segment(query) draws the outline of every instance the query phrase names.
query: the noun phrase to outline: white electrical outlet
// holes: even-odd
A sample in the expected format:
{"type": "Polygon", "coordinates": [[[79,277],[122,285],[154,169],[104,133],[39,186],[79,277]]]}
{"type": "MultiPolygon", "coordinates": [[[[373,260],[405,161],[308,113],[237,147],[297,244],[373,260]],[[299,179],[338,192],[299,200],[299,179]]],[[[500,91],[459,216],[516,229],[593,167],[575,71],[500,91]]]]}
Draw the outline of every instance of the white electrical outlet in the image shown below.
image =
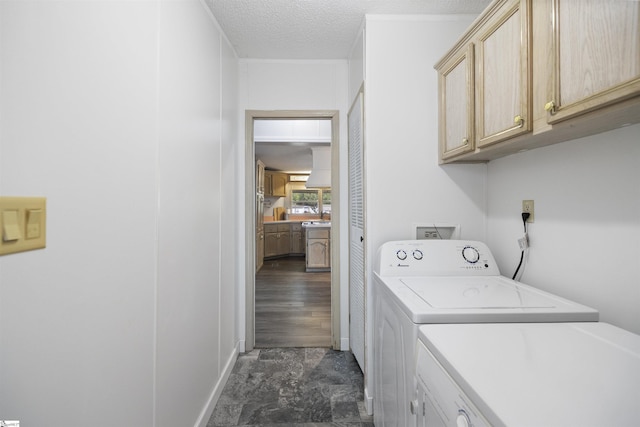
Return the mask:
{"type": "Polygon", "coordinates": [[[523,200],[522,203],[522,212],[525,213],[525,212],[530,214],[529,218],[525,221],[528,223],[533,223],[534,221],[534,200],[523,200]]]}

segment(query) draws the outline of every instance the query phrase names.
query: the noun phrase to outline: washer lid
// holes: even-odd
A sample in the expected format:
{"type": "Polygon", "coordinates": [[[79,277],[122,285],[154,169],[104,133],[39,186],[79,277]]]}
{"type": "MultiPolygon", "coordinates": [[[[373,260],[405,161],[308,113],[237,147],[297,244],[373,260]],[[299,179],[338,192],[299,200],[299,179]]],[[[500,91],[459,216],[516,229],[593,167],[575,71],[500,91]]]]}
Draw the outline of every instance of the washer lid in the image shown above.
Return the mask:
{"type": "Polygon", "coordinates": [[[440,277],[436,279],[414,278],[404,278],[400,280],[431,307],[439,309],[497,309],[520,308],[556,308],[559,301],[552,298],[547,294],[539,293],[500,276],[492,277],[440,277]]]}

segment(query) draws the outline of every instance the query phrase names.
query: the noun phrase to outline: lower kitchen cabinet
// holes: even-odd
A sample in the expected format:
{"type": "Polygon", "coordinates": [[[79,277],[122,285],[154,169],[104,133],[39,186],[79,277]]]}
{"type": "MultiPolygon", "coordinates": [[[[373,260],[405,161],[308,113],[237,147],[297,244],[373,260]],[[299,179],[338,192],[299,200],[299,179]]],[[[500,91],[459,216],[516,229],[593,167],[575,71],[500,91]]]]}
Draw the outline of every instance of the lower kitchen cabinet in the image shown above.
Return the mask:
{"type": "Polygon", "coordinates": [[[331,267],[330,246],[330,231],[329,227],[324,229],[307,229],[306,256],[306,271],[330,271],[331,267]]]}
{"type": "Polygon", "coordinates": [[[264,224],[264,256],[265,258],[288,255],[290,250],[291,242],[290,226],[287,222],[286,224],[264,224]]]}
{"type": "Polygon", "coordinates": [[[304,255],[305,253],[304,235],[304,231],[300,223],[291,223],[291,242],[290,255],[304,255]]]}

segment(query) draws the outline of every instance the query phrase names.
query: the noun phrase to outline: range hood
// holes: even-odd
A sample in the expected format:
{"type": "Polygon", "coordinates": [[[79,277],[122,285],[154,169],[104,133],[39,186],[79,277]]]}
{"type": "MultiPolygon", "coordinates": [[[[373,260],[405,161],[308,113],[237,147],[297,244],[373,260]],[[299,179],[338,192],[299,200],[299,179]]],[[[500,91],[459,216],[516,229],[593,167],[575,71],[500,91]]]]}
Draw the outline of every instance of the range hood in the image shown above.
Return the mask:
{"type": "Polygon", "coordinates": [[[312,161],[313,167],[308,179],[305,184],[306,188],[327,188],[331,187],[331,146],[325,147],[312,147],[312,161]]]}

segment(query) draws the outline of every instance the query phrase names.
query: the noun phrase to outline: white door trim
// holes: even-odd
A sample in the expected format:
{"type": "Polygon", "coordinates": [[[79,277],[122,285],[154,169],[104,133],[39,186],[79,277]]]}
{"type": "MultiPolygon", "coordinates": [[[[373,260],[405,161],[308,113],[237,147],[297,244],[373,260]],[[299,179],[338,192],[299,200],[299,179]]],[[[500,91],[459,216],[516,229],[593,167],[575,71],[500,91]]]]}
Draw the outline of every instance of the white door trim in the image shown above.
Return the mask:
{"type": "Polygon", "coordinates": [[[333,348],[339,350],[341,346],[340,339],[340,222],[340,178],[339,149],[340,145],[339,114],[339,110],[245,110],[245,180],[247,184],[245,190],[245,204],[247,212],[245,216],[245,312],[246,316],[245,351],[251,351],[255,346],[255,247],[256,217],[255,158],[253,125],[254,119],[316,119],[320,118],[331,119],[332,125],[331,157],[332,169],[331,177],[332,189],[332,218],[331,237],[332,241],[331,262],[331,331],[333,348]]]}

